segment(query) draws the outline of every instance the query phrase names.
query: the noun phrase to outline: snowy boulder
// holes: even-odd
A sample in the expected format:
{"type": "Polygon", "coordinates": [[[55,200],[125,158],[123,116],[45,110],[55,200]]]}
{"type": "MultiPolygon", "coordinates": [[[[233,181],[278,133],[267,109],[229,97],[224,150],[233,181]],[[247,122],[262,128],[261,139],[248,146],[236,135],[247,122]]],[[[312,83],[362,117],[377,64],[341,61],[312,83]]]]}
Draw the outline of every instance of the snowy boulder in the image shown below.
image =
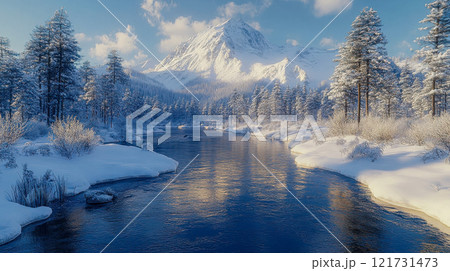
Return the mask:
{"type": "Polygon", "coordinates": [[[117,196],[115,192],[108,188],[104,191],[100,190],[96,190],[88,191],[85,194],[86,203],[91,204],[103,204],[108,203],[113,201],[117,196]]]}

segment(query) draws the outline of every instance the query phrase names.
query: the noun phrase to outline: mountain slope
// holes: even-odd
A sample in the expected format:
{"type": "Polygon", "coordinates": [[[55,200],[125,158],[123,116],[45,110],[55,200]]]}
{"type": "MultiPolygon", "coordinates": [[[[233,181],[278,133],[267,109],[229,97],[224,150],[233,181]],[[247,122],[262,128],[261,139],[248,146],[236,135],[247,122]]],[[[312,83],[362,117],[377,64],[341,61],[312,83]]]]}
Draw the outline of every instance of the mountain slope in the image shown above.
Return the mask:
{"type": "Polygon", "coordinates": [[[332,61],[336,52],[327,50],[313,49],[306,49],[298,58],[294,57],[300,52],[292,48],[287,48],[271,45],[262,34],[240,19],[230,19],[224,23],[211,28],[191,38],[179,46],[148,74],[153,79],[160,82],[168,88],[174,90],[183,88],[180,84],[167,70],[171,71],[184,84],[188,86],[208,82],[220,82],[230,84],[234,84],[238,82],[268,82],[272,80],[276,80],[283,84],[294,86],[308,81],[312,86],[319,86],[323,80],[327,80],[331,74],[334,65],[332,61]]]}

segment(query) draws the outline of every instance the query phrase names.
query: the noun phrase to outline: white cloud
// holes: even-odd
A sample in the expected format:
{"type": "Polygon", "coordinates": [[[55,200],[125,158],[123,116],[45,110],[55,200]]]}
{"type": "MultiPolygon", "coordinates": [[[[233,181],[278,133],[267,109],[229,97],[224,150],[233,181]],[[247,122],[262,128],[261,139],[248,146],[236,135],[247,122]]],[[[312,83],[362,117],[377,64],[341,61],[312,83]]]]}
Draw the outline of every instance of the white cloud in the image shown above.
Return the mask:
{"type": "Polygon", "coordinates": [[[124,67],[131,68],[140,66],[140,69],[144,69],[147,65],[149,61],[148,59],[149,59],[148,55],[143,52],[144,51],[138,50],[138,51],[132,58],[128,59],[123,62],[124,67]]]}
{"type": "MultiPolygon", "coordinates": [[[[343,10],[345,6],[347,6],[351,0],[313,0],[314,2],[314,9],[317,16],[322,16],[335,13],[338,13],[343,10]]],[[[310,0],[298,0],[306,4],[310,2],[310,0]]],[[[352,5],[351,3],[350,6],[352,5]]]]}
{"type": "Polygon", "coordinates": [[[320,41],[320,46],[329,49],[334,49],[338,47],[338,44],[334,39],[325,37],[320,41]]]}
{"type": "Polygon", "coordinates": [[[315,10],[317,15],[320,16],[336,13],[340,12],[351,0],[315,0],[314,7],[315,10]]]}
{"type": "Polygon", "coordinates": [[[93,40],[91,39],[93,38],[89,37],[84,33],[75,33],[75,35],[74,35],[76,40],[79,42],[85,42],[93,40]]]}
{"type": "Polygon", "coordinates": [[[249,25],[253,27],[255,29],[259,31],[261,31],[262,28],[261,27],[260,23],[256,21],[252,22],[250,22],[249,25]]]}
{"type": "Polygon", "coordinates": [[[163,9],[171,7],[173,7],[176,5],[173,3],[169,3],[165,1],[151,0],[145,0],[141,5],[142,9],[146,11],[145,15],[149,23],[153,26],[162,21],[163,17],[161,13],[163,9]]]}
{"type": "Polygon", "coordinates": [[[299,42],[297,40],[293,39],[288,39],[287,38],[286,43],[291,45],[294,46],[298,46],[299,44],[299,42]]]}
{"type": "MultiPolygon", "coordinates": [[[[230,2],[217,8],[218,16],[211,20],[198,21],[191,18],[192,17],[181,16],[172,21],[165,21],[162,14],[163,9],[170,7],[175,5],[161,0],[145,0],[141,6],[146,11],[145,15],[152,26],[158,26],[160,35],[162,36],[159,46],[159,50],[162,52],[169,52],[175,49],[180,44],[196,34],[207,29],[207,28],[224,22],[226,19],[237,16],[242,16],[250,18],[254,18],[254,17],[272,4],[272,0],[261,0],[258,6],[252,3],[238,4],[230,2]]],[[[256,29],[261,31],[261,25],[256,21],[254,21],[249,24],[256,29]]]]}
{"type": "Polygon", "coordinates": [[[211,22],[201,21],[197,21],[193,20],[189,17],[179,16],[174,22],[166,21],[162,21],[160,25],[160,33],[165,37],[160,42],[160,52],[169,52],[176,48],[180,44],[185,41],[190,37],[198,33],[207,29],[211,24],[211,22]]]}
{"type": "Polygon", "coordinates": [[[250,15],[248,16],[253,17],[258,13],[258,9],[254,4],[250,3],[247,3],[239,5],[240,4],[235,4],[234,2],[230,2],[218,8],[219,15],[226,18],[230,18],[235,16],[238,15],[250,15]]]}
{"type": "MultiPolygon", "coordinates": [[[[136,41],[134,37],[133,37],[127,32],[116,32],[113,36],[107,35],[103,35],[96,38],[100,41],[95,44],[95,46],[90,49],[90,53],[91,57],[94,57],[100,60],[105,60],[108,54],[112,50],[117,50],[121,54],[128,54],[138,49],[136,45],[136,41]]],[[[128,26],[129,30],[132,27],[128,26]]]]}

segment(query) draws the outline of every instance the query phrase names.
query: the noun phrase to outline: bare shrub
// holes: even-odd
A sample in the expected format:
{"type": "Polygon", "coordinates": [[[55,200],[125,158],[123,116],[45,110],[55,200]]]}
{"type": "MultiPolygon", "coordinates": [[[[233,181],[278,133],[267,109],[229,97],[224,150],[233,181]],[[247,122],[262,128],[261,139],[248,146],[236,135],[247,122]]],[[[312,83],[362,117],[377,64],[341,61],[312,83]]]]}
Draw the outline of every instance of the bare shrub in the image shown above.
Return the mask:
{"type": "Polygon", "coordinates": [[[444,159],[445,158],[449,156],[449,152],[438,147],[436,147],[432,149],[423,154],[422,159],[424,163],[431,161],[444,159]]]}
{"type": "Polygon", "coordinates": [[[329,126],[328,135],[331,136],[339,136],[354,135],[358,134],[358,127],[357,123],[353,120],[346,119],[345,114],[345,113],[341,111],[335,113],[332,118],[330,118],[328,126],[329,126]]]}
{"type": "Polygon", "coordinates": [[[433,118],[429,117],[418,120],[413,123],[408,130],[406,134],[406,140],[408,143],[423,146],[421,145],[426,145],[431,148],[440,148],[450,152],[450,114],[445,114],[441,116],[433,118]]]}
{"type": "Polygon", "coordinates": [[[25,156],[35,156],[37,154],[37,150],[33,143],[31,142],[26,142],[23,147],[22,151],[25,156]]]}
{"type": "Polygon", "coordinates": [[[54,201],[63,202],[65,193],[65,181],[63,178],[54,176],[49,169],[41,178],[37,179],[32,171],[27,168],[27,165],[24,165],[22,175],[13,187],[11,192],[9,195],[9,200],[25,206],[31,207],[48,206],[49,203],[54,201]]]}
{"type": "Polygon", "coordinates": [[[22,151],[25,156],[34,156],[38,155],[45,156],[50,156],[51,151],[49,145],[43,145],[35,146],[32,142],[29,142],[25,143],[23,148],[22,151]]]}
{"type": "Polygon", "coordinates": [[[348,155],[347,158],[354,160],[357,159],[368,159],[374,162],[381,157],[383,153],[383,149],[381,147],[377,146],[371,147],[368,142],[363,142],[363,143],[356,145],[353,149],[348,155]]]}
{"type": "Polygon", "coordinates": [[[38,154],[42,156],[50,156],[51,152],[50,147],[49,145],[40,145],[42,146],[38,146],[37,149],[38,154]]]}
{"type": "Polygon", "coordinates": [[[25,130],[26,124],[21,121],[20,117],[16,116],[11,117],[11,118],[7,116],[3,118],[0,114],[0,145],[11,145],[13,144],[23,136],[25,130]]]}
{"type": "Polygon", "coordinates": [[[447,113],[439,117],[434,119],[433,122],[430,135],[432,144],[437,147],[441,147],[445,149],[450,152],[450,114],[447,113]]]}
{"type": "Polygon", "coordinates": [[[14,152],[15,151],[12,147],[12,146],[6,143],[2,143],[4,144],[0,144],[0,161],[6,161],[4,165],[7,168],[16,168],[17,166],[15,157],[14,152]]]}
{"type": "Polygon", "coordinates": [[[70,159],[75,155],[81,155],[85,153],[89,153],[99,142],[99,137],[95,135],[94,131],[91,129],[86,129],[82,123],[78,121],[75,117],[70,117],[63,121],[58,121],[54,123],[51,127],[52,134],[51,139],[54,145],[55,150],[61,155],[69,159],[70,159]]]}
{"type": "Polygon", "coordinates": [[[430,137],[430,133],[432,129],[433,125],[433,120],[430,118],[425,118],[423,119],[417,120],[411,124],[405,135],[405,138],[406,142],[410,144],[422,146],[426,144],[430,137]]]}
{"type": "Polygon", "coordinates": [[[374,141],[380,143],[387,143],[393,141],[399,134],[401,130],[401,121],[391,118],[371,117],[367,117],[362,120],[360,127],[362,137],[370,141],[374,141]]]}

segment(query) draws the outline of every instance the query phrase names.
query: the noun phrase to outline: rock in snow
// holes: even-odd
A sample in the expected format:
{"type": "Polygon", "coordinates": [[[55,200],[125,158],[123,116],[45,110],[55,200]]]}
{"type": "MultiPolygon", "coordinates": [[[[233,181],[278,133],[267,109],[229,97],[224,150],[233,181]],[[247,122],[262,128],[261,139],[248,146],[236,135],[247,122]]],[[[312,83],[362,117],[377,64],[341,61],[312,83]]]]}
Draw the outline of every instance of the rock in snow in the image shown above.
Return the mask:
{"type": "MultiPolygon", "coordinates": [[[[106,144],[96,147],[92,153],[69,160],[54,153],[48,156],[26,156],[20,151],[16,158],[18,165],[27,164],[29,170],[33,171],[36,176],[42,176],[47,170],[51,170],[56,176],[64,177],[66,186],[66,195],[72,195],[81,193],[89,189],[91,185],[109,181],[138,177],[155,177],[162,173],[175,171],[178,165],[176,161],[158,153],[145,151],[139,148],[114,144],[106,144]]],[[[48,207],[30,208],[8,201],[7,196],[11,191],[11,187],[15,184],[18,178],[22,173],[22,166],[10,170],[2,167],[0,171],[0,245],[13,240],[20,235],[22,227],[34,222],[48,218],[52,214],[52,209],[48,207]]],[[[114,195],[103,196],[96,199],[105,201],[114,195]]],[[[37,147],[48,144],[48,142],[34,143],[37,147]]],[[[21,150],[24,146],[19,143],[17,147],[21,150]]]]}
{"type": "Polygon", "coordinates": [[[101,190],[93,190],[85,192],[84,197],[85,195],[86,203],[91,204],[103,204],[111,202],[115,199],[117,198],[117,196],[115,192],[110,189],[107,189],[103,191],[101,190]]]}

